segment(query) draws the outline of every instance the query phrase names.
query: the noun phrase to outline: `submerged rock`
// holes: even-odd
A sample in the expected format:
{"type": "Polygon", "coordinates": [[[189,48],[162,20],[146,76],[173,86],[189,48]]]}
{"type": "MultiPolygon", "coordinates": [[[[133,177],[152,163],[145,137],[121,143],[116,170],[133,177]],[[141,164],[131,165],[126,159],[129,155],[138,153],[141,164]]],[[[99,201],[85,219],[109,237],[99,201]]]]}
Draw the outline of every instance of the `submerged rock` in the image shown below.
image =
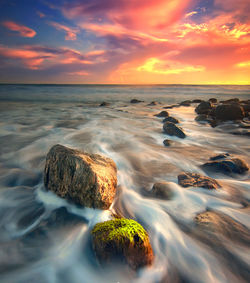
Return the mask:
{"type": "Polygon", "coordinates": [[[195,121],[200,122],[198,123],[204,122],[208,122],[209,120],[209,116],[206,114],[198,114],[200,115],[196,116],[195,121]]]}
{"type": "Polygon", "coordinates": [[[110,103],[106,102],[103,102],[98,106],[103,107],[110,106],[110,103]]]}
{"type": "Polygon", "coordinates": [[[91,233],[93,237],[93,247],[97,257],[100,263],[103,264],[118,260],[127,263],[131,268],[136,269],[144,266],[151,265],[153,260],[153,252],[148,235],[142,226],[134,220],[121,218],[122,219],[116,219],[96,224],[91,233]]]}
{"type": "Polygon", "coordinates": [[[154,184],[151,191],[150,192],[150,196],[161,199],[168,200],[172,198],[174,194],[172,189],[169,183],[170,182],[159,182],[154,184]]]}
{"type": "Polygon", "coordinates": [[[149,106],[153,106],[157,105],[157,102],[156,101],[152,101],[152,102],[147,105],[149,106]]]}
{"type": "Polygon", "coordinates": [[[166,146],[170,146],[172,142],[171,140],[167,139],[166,138],[163,142],[164,145],[166,146]]]}
{"type": "Polygon", "coordinates": [[[137,99],[136,99],[131,99],[130,103],[134,104],[143,102],[145,102],[137,99]]]}
{"type": "Polygon", "coordinates": [[[196,99],[192,100],[192,103],[200,103],[204,100],[199,99],[196,99]]]}
{"type": "Polygon", "coordinates": [[[163,131],[167,134],[171,136],[176,136],[180,138],[185,138],[186,136],[186,135],[181,128],[175,125],[174,123],[170,122],[165,122],[163,126],[163,131]]]}
{"type": "Polygon", "coordinates": [[[179,103],[181,104],[179,105],[184,106],[190,106],[192,102],[191,100],[186,100],[179,103]]]}
{"type": "Polygon", "coordinates": [[[101,209],[108,209],[112,203],[116,192],[117,180],[117,169],[113,160],[109,158],[96,154],[90,154],[63,146],[58,144],[52,147],[47,155],[44,173],[44,183],[46,188],[54,192],[61,197],[70,200],[79,205],[101,209]]]}
{"type": "Polygon", "coordinates": [[[209,177],[200,175],[201,174],[185,172],[179,175],[178,176],[178,184],[182,186],[183,187],[191,187],[189,186],[196,187],[200,187],[208,189],[217,189],[220,187],[219,183],[215,180],[209,177]]]}
{"type": "Polygon", "coordinates": [[[199,213],[194,219],[196,224],[199,228],[208,232],[217,233],[222,235],[234,241],[236,240],[243,241],[249,243],[250,243],[250,233],[249,229],[240,223],[236,221],[230,217],[220,212],[212,211],[204,211],[206,212],[199,213]]]}
{"type": "Polygon", "coordinates": [[[159,117],[168,117],[169,115],[170,114],[166,111],[162,111],[159,113],[154,115],[154,116],[159,117]]]}
{"type": "Polygon", "coordinates": [[[225,156],[224,159],[221,155],[221,158],[216,160],[217,159],[212,159],[212,161],[210,161],[202,165],[203,170],[210,172],[221,173],[226,175],[237,174],[243,174],[247,171],[249,170],[248,165],[242,160],[238,158],[228,157],[230,156],[225,156]]]}
{"type": "Polygon", "coordinates": [[[167,122],[171,122],[175,124],[178,124],[179,122],[180,121],[175,118],[170,116],[171,117],[166,117],[163,121],[163,123],[167,122]]]}

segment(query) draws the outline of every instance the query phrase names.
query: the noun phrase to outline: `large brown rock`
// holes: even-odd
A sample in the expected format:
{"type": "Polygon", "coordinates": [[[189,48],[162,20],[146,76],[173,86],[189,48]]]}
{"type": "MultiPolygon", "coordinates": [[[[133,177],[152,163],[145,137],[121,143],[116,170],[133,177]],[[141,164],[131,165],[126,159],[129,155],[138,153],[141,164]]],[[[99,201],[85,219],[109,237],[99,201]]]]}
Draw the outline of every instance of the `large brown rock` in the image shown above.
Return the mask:
{"type": "Polygon", "coordinates": [[[214,113],[213,113],[216,119],[223,121],[234,120],[241,120],[243,119],[245,115],[243,107],[236,103],[232,103],[234,104],[224,104],[218,105],[215,109],[214,113]]]}
{"type": "Polygon", "coordinates": [[[117,169],[113,160],[109,158],[96,154],[90,154],[63,146],[58,144],[52,147],[47,155],[44,173],[44,183],[46,188],[54,192],[61,197],[72,201],[77,204],[88,207],[103,209],[108,209],[112,203],[116,192],[117,180],[117,169]]]}
{"type": "Polygon", "coordinates": [[[134,220],[130,219],[120,218],[122,219],[116,219],[96,224],[91,233],[92,237],[93,248],[98,259],[101,264],[105,264],[118,261],[127,263],[132,269],[137,269],[144,266],[151,265],[154,257],[148,234],[141,225],[134,220]]]}
{"type": "Polygon", "coordinates": [[[200,187],[208,189],[217,189],[220,187],[219,183],[215,180],[209,177],[200,175],[201,174],[185,172],[179,175],[178,176],[178,184],[182,186],[183,187],[191,187],[189,186],[196,187],[200,187]]]}

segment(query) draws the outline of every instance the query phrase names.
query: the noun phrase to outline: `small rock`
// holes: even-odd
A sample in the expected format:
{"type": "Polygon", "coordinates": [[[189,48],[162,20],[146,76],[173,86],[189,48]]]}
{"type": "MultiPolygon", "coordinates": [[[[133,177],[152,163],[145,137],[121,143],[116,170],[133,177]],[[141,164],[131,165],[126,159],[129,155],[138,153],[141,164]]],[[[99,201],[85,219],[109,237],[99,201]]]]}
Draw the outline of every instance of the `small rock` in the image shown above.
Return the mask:
{"type": "Polygon", "coordinates": [[[109,263],[113,261],[117,262],[118,261],[126,262],[132,269],[137,269],[152,264],[154,256],[150,241],[147,233],[141,225],[135,221],[131,219],[126,219],[122,218],[120,219],[116,219],[96,224],[91,233],[93,237],[93,248],[100,263],[103,264],[109,263]]]}
{"type": "Polygon", "coordinates": [[[181,106],[179,104],[175,104],[173,105],[169,105],[162,108],[165,109],[170,109],[181,106]]]}
{"type": "Polygon", "coordinates": [[[161,199],[168,200],[172,198],[174,194],[169,182],[159,182],[154,184],[151,191],[150,190],[150,195],[153,197],[161,199]]]}
{"type": "Polygon", "coordinates": [[[179,175],[178,176],[178,184],[182,186],[183,187],[191,187],[189,186],[196,187],[200,187],[208,189],[217,189],[220,187],[219,183],[215,180],[209,177],[200,175],[201,174],[193,173],[189,173],[185,172],[179,175]]]}
{"type": "Polygon", "coordinates": [[[209,102],[213,103],[217,103],[218,102],[216,98],[211,98],[210,97],[209,102]]]}
{"type": "Polygon", "coordinates": [[[103,107],[110,106],[110,103],[106,102],[103,102],[98,106],[103,107]]]}
{"type": "Polygon", "coordinates": [[[198,114],[209,114],[209,113],[212,109],[212,105],[211,103],[206,101],[203,101],[195,108],[195,112],[198,114]]]}
{"type": "Polygon", "coordinates": [[[52,147],[47,155],[44,173],[44,183],[46,188],[54,192],[59,196],[74,202],[75,203],[83,206],[102,209],[108,209],[112,203],[116,193],[117,177],[117,169],[113,160],[109,158],[96,154],[90,154],[60,145],[56,145],[52,147]]]}
{"type": "Polygon", "coordinates": [[[184,101],[183,101],[179,104],[182,106],[190,106],[192,102],[191,100],[186,100],[184,101]]]}
{"type": "Polygon", "coordinates": [[[152,101],[152,102],[147,105],[149,106],[153,106],[157,105],[157,102],[156,101],[152,101]]]}
{"type": "Polygon", "coordinates": [[[249,170],[248,165],[242,160],[238,158],[230,158],[229,156],[229,158],[212,161],[206,163],[202,165],[203,170],[207,171],[205,172],[210,172],[221,173],[226,175],[237,174],[243,174],[247,171],[249,170]]]}
{"type": "Polygon", "coordinates": [[[166,138],[163,142],[164,145],[166,146],[170,146],[172,142],[171,140],[167,139],[166,138]]]}
{"type": "Polygon", "coordinates": [[[169,115],[170,114],[166,111],[162,111],[159,113],[154,115],[154,116],[159,117],[168,117],[169,115]]]}
{"type": "Polygon", "coordinates": [[[215,118],[222,121],[235,120],[241,120],[244,118],[245,114],[243,108],[238,104],[221,104],[216,107],[214,113],[215,118]]]}
{"type": "Polygon", "coordinates": [[[145,101],[142,101],[137,99],[133,99],[129,102],[133,104],[144,102],[145,101]]]}
{"type": "Polygon", "coordinates": [[[163,129],[165,133],[171,136],[176,136],[180,138],[185,138],[186,136],[186,135],[181,128],[177,126],[173,123],[169,122],[165,122],[163,126],[163,129]]]}
{"type": "Polygon", "coordinates": [[[163,121],[163,123],[167,122],[171,122],[175,124],[178,124],[179,122],[180,121],[173,117],[166,117],[163,121]]]}

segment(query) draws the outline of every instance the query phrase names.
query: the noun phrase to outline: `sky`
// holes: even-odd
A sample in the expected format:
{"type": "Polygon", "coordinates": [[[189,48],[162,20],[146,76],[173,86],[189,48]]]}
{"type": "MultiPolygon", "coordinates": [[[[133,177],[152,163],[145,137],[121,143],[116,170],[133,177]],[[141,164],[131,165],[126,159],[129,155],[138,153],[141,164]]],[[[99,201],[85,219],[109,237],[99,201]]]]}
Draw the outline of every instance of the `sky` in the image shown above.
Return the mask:
{"type": "Polygon", "coordinates": [[[250,6],[248,0],[118,0],[4,0],[0,0],[0,83],[28,83],[129,84],[250,84],[250,6]]]}

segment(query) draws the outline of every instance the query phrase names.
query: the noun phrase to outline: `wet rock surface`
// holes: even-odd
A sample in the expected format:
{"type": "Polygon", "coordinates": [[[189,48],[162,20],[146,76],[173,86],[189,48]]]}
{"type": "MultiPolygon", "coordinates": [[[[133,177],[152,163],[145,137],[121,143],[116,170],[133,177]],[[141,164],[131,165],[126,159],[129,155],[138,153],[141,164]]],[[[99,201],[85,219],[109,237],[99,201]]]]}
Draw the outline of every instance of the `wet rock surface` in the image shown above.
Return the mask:
{"type": "Polygon", "coordinates": [[[154,116],[159,117],[168,117],[169,115],[170,114],[166,111],[162,111],[159,113],[154,115],[154,116]]]}
{"type": "Polygon", "coordinates": [[[91,233],[93,238],[93,248],[98,259],[101,264],[106,264],[112,262],[125,262],[133,269],[137,269],[144,266],[151,265],[154,257],[153,252],[148,235],[142,226],[134,220],[121,218],[122,219],[116,219],[96,224],[91,233]]]}
{"type": "Polygon", "coordinates": [[[113,201],[116,192],[117,178],[117,171],[115,163],[109,158],[96,154],[90,154],[60,145],[56,145],[52,147],[47,155],[44,173],[44,183],[46,188],[54,192],[59,196],[80,205],[90,207],[102,209],[108,209],[113,201]]]}
{"type": "Polygon", "coordinates": [[[175,124],[178,124],[179,122],[179,120],[173,117],[169,116],[170,117],[166,117],[163,121],[163,123],[167,122],[171,122],[175,124]]]}
{"type": "Polygon", "coordinates": [[[228,154],[221,154],[210,158],[210,161],[202,165],[202,169],[207,172],[208,172],[220,173],[225,175],[240,174],[244,174],[247,170],[248,172],[249,168],[246,162],[238,158],[233,157],[228,154]]]}
{"type": "Polygon", "coordinates": [[[179,175],[178,176],[178,184],[185,188],[188,187],[192,186],[193,187],[200,187],[208,189],[218,189],[220,186],[220,184],[215,180],[209,177],[194,173],[185,172],[179,175]]]}
{"type": "Polygon", "coordinates": [[[186,135],[182,129],[182,128],[175,125],[174,123],[170,122],[165,122],[163,126],[163,131],[167,134],[171,136],[176,136],[183,139],[184,137],[185,139],[186,135]]]}
{"type": "Polygon", "coordinates": [[[198,114],[210,114],[208,113],[212,110],[212,106],[211,102],[207,101],[203,101],[195,108],[195,112],[198,114]]]}
{"type": "Polygon", "coordinates": [[[170,182],[158,182],[154,184],[150,192],[149,192],[151,197],[152,197],[165,200],[169,200],[174,197],[174,193],[171,187],[170,182]]]}
{"type": "Polygon", "coordinates": [[[224,236],[229,239],[233,241],[237,241],[250,244],[250,230],[246,227],[232,218],[220,212],[214,211],[207,211],[200,213],[196,216],[194,220],[197,226],[201,229],[211,233],[216,233],[224,236]]]}

